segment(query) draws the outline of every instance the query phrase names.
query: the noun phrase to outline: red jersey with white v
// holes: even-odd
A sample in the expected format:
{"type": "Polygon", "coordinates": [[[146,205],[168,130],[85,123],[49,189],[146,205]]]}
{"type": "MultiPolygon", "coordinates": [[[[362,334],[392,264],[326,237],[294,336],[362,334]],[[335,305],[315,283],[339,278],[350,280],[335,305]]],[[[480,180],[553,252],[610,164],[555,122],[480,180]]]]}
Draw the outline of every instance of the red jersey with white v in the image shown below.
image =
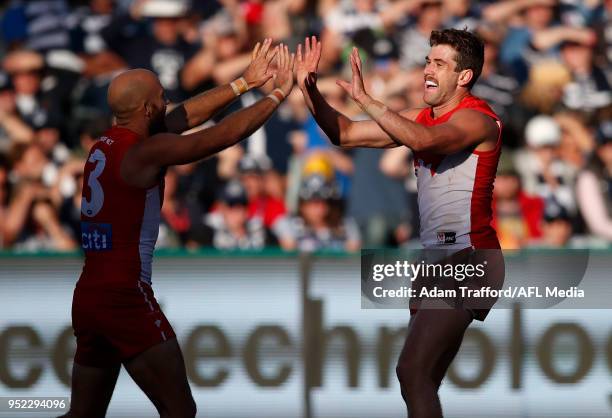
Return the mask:
{"type": "Polygon", "coordinates": [[[125,128],[113,127],[104,134],[92,148],[87,160],[84,173],[81,215],[81,233],[82,245],[85,255],[85,265],[79,282],[80,286],[97,285],[109,285],[133,288],[139,280],[151,283],[152,260],[153,252],[158,234],[163,193],[163,180],[149,189],[145,189],[131,186],[122,179],[120,173],[121,163],[126,153],[139,139],[138,135],[125,128]]]}
{"type": "Polygon", "coordinates": [[[499,134],[495,148],[489,151],[478,151],[471,148],[448,155],[436,154],[428,152],[416,152],[414,156],[415,172],[417,176],[418,199],[421,227],[421,242],[427,248],[435,247],[460,249],[470,247],[480,249],[487,248],[494,249],[500,247],[495,231],[491,225],[492,217],[492,200],[493,186],[501,150],[501,121],[484,100],[468,95],[452,110],[434,119],[431,108],[427,108],[420,112],[415,121],[426,126],[434,126],[448,121],[455,112],[461,109],[471,109],[485,114],[494,119],[499,127],[499,134]]]}

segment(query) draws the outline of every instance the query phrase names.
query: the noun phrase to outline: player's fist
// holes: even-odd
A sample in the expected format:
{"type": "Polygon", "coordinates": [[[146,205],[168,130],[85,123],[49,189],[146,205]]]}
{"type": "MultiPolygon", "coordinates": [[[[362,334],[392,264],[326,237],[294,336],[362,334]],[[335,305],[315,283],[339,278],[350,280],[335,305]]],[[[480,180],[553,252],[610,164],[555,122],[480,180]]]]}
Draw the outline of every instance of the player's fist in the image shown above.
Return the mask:
{"type": "Polygon", "coordinates": [[[312,83],[316,82],[316,76],[321,54],[321,43],[315,36],[305,38],[304,47],[300,44],[298,45],[296,59],[296,76],[297,82],[300,88],[304,88],[308,82],[312,83]]]}
{"type": "Polygon", "coordinates": [[[247,83],[249,89],[260,87],[273,77],[273,73],[270,68],[271,63],[278,51],[278,47],[271,48],[272,38],[267,38],[261,43],[257,43],[252,52],[251,62],[243,74],[243,76],[247,83]]]}
{"type": "Polygon", "coordinates": [[[294,84],[294,74],[293,74],[295,58],[295,54],[289,52],[287,45],[281,43],[278,48],[279,48],[277,59],[277,69],[275,79],[275,88],[279,88],[282,90],[286,98],[290,93],[294,84]]]}

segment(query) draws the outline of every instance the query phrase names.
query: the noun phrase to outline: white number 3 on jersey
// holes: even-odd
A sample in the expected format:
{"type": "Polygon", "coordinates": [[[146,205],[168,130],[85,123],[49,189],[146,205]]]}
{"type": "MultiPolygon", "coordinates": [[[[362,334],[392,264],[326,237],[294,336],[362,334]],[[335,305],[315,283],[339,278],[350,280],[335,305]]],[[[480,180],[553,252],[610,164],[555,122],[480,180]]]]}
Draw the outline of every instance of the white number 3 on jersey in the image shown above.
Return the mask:
{"type": "Polygon", "coordinates": [[[102,208],[104,201],[104,192],[98,179],[105,167],[106,161],[106,156],[101,150],[97,149],[89,156],[88,162],[96,163],[95,168],[90,172],[87,180],[87,184],[90,189],[90,200],[87,200],[83,195],[81,205],[81,211],[85,216],[92,217],[96,215],[102,208]]]}

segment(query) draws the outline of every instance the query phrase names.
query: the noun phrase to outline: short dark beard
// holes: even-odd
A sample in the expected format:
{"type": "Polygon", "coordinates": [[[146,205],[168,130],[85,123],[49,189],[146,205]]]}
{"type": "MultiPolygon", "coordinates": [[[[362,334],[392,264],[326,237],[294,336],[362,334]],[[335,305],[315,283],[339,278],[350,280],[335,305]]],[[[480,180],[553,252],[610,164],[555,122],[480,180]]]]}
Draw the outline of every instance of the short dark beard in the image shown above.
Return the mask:
{"type": "Polygon", "coordinates": [[[165,119],[165,114],[162,112],[159,113],[161,114],[151,121],[151,123],[149,126],[149,134],[150,136],[161,133],[164,133],[168,131],[166,126],[165,119]]]}
{"type": "Polygon", "coordinates": [[[183,103],[178,105],[167,114],[165,118],[165,122],[168,130],[168,132],[179,134],[189,129],[188,117],[183,103]]]}

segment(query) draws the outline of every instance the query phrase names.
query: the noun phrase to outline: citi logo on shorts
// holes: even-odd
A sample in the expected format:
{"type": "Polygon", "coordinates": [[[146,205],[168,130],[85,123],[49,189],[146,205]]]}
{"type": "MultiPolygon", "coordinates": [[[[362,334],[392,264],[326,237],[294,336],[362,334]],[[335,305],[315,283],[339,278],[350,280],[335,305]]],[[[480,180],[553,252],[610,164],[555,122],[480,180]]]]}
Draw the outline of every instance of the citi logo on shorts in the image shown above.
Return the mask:
{"type": "Polygon", "coordinates": [[[81,230],[82,248],[86,251],[104,251],[112,249],[112,225],[105,223],[99,223],[81,222],[81,230]]]}

